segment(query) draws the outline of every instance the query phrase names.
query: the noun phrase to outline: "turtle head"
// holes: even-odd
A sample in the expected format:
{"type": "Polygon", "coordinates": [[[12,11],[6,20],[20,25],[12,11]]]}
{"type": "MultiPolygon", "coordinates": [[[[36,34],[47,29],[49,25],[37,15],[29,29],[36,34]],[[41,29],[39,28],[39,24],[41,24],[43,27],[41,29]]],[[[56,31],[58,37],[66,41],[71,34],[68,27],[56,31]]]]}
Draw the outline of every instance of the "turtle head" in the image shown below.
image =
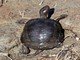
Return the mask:
{"type": "Polygon", "coordinates": [[[40,18],[42,18],[47,19],[49,10],[50,10],[50,8],[47,4],[46,6],[42,7],[39,12],[40,16],[40,18]]]}

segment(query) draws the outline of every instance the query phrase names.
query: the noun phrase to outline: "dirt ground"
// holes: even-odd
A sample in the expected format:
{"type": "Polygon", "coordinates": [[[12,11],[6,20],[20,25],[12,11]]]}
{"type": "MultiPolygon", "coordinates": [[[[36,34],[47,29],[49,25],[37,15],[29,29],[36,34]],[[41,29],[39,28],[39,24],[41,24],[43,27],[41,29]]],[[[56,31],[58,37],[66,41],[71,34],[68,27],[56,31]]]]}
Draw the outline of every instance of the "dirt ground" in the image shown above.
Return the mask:
{"type": "MultiPolygon", "coordinates": [[[[0,60],[80,60],[80,38],[79,40],[80,36],[80,0],[0,0],[0,5],[2,4],[2,6],[0,6],[0,52],[1,52],[0,55],[0,60]],[[55,11],[51,18],[51,19],[55,19],[59,16],[63,14],[67,14],[69,16],[64,19],[60,21],[61,24],[64,29],[68,29],[74,31],[77,35],[77,37],[74,37],[74,35],[71,31],[65,30],[65,37],[69,36],[70,37],[66,38],[62,46],[57,48],[55,48],[51,50],[44,51],[37,56],[31,58],[27,57],[25,56],[27,55],[19,54],[19,53],[21,49],[21,45],[20,40],[21,33],[23,30],[24,24],[17,24],[16,22],[22,19],[26,19],[26,23],[29,19],[34,18],[40,17],[39,16],[39,10],[44,6],[46,5],[49,5],[52,9],[54,6],[55,10],[55,11]],[[10,58],[8,55],[5,55],[7,54],[9,53],[11,54],[10,58]],[[5,54],[1,54],[2,52],[5,54]]],[[[34,50],[30,49],[32,50],[32,53],[34,53],[34,50]]]]}

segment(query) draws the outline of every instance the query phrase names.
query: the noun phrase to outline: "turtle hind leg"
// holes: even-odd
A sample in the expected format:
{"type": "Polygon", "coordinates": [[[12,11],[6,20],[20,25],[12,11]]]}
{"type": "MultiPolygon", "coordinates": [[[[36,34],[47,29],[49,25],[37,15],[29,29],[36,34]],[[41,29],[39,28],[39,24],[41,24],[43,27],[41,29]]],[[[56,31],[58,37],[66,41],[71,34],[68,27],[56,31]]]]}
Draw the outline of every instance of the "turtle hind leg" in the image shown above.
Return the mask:
{"type": "Polygon", "coordinates": [[[66,30],[70,31],[73,35],[72,36],[68,36],[63,39],[65,39],[69,37],[73,37],[77,39],[75,40],[80,40],[80,39],[77,34],[77,32],[76,34],[73,30],[67,29],[63,29],[66,30]]]}
{"type": "Polygon", "coordinates": [[[32,54],[28,54],[30,53],[30,49],[27,47],[23,45],[22,46],[22,50],[19,52],[24,56],[25,56],[29,58],[33,57],[41,53],[43,50],[35,50],[37,51],[32,54]]]}
{"type": "Polygon", "coordinates": [[[35,53],[31,54],[23,54],[21,55],[28,58],[32,58],[35,57],[43,51],[44,50],[37,50],[35,53]]]}
{"type": "Polygon", "coordinates": [[[23,54],[29,54],[30,52],[30,51],[29,47],[27,47],[23,45],[22,46],[20,53],[23,54]]]}
{"type": "Polygon", "coordinates": [[[33,55],[35,56],[41,53],[42,52],[44,51],[42,50],[37,50],[33,55]]]}
{"type": "Polygon", "coordinates": [[[41,53],[43,50],[37,50],[35,53],[31,54],[27,54],[27,57],[33,57],[41,53]]]}

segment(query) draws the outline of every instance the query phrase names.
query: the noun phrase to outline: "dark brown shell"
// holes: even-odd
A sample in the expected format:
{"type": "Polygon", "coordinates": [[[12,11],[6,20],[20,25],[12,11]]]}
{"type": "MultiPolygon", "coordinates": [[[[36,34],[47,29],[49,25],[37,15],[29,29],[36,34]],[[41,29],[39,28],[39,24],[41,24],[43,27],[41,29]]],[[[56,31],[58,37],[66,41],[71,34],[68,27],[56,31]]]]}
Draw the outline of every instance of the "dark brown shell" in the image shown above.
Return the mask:
{"type": "Polygon", "coordinates": [[[21,42],[27,47],[32,48],[38,50],[42,50],[51,49],[57,46],[64,41],[64,30],[59,22],[52,19],[48,19],[36,18],[37,19],[32,19],[30,20],[26,23],[21,36],[21,42]]]}

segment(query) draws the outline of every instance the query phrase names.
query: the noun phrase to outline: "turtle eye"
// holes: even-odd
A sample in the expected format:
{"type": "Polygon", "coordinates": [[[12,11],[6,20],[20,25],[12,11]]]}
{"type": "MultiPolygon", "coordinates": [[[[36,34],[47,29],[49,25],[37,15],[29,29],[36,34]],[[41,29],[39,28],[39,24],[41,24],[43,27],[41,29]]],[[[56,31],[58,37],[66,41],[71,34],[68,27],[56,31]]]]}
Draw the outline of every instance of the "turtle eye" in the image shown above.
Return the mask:
{"type": "Polygon", "coordinates": [[[43,13],[46,13],[47,11],[48,10],[44,10],[43,13]]]}

